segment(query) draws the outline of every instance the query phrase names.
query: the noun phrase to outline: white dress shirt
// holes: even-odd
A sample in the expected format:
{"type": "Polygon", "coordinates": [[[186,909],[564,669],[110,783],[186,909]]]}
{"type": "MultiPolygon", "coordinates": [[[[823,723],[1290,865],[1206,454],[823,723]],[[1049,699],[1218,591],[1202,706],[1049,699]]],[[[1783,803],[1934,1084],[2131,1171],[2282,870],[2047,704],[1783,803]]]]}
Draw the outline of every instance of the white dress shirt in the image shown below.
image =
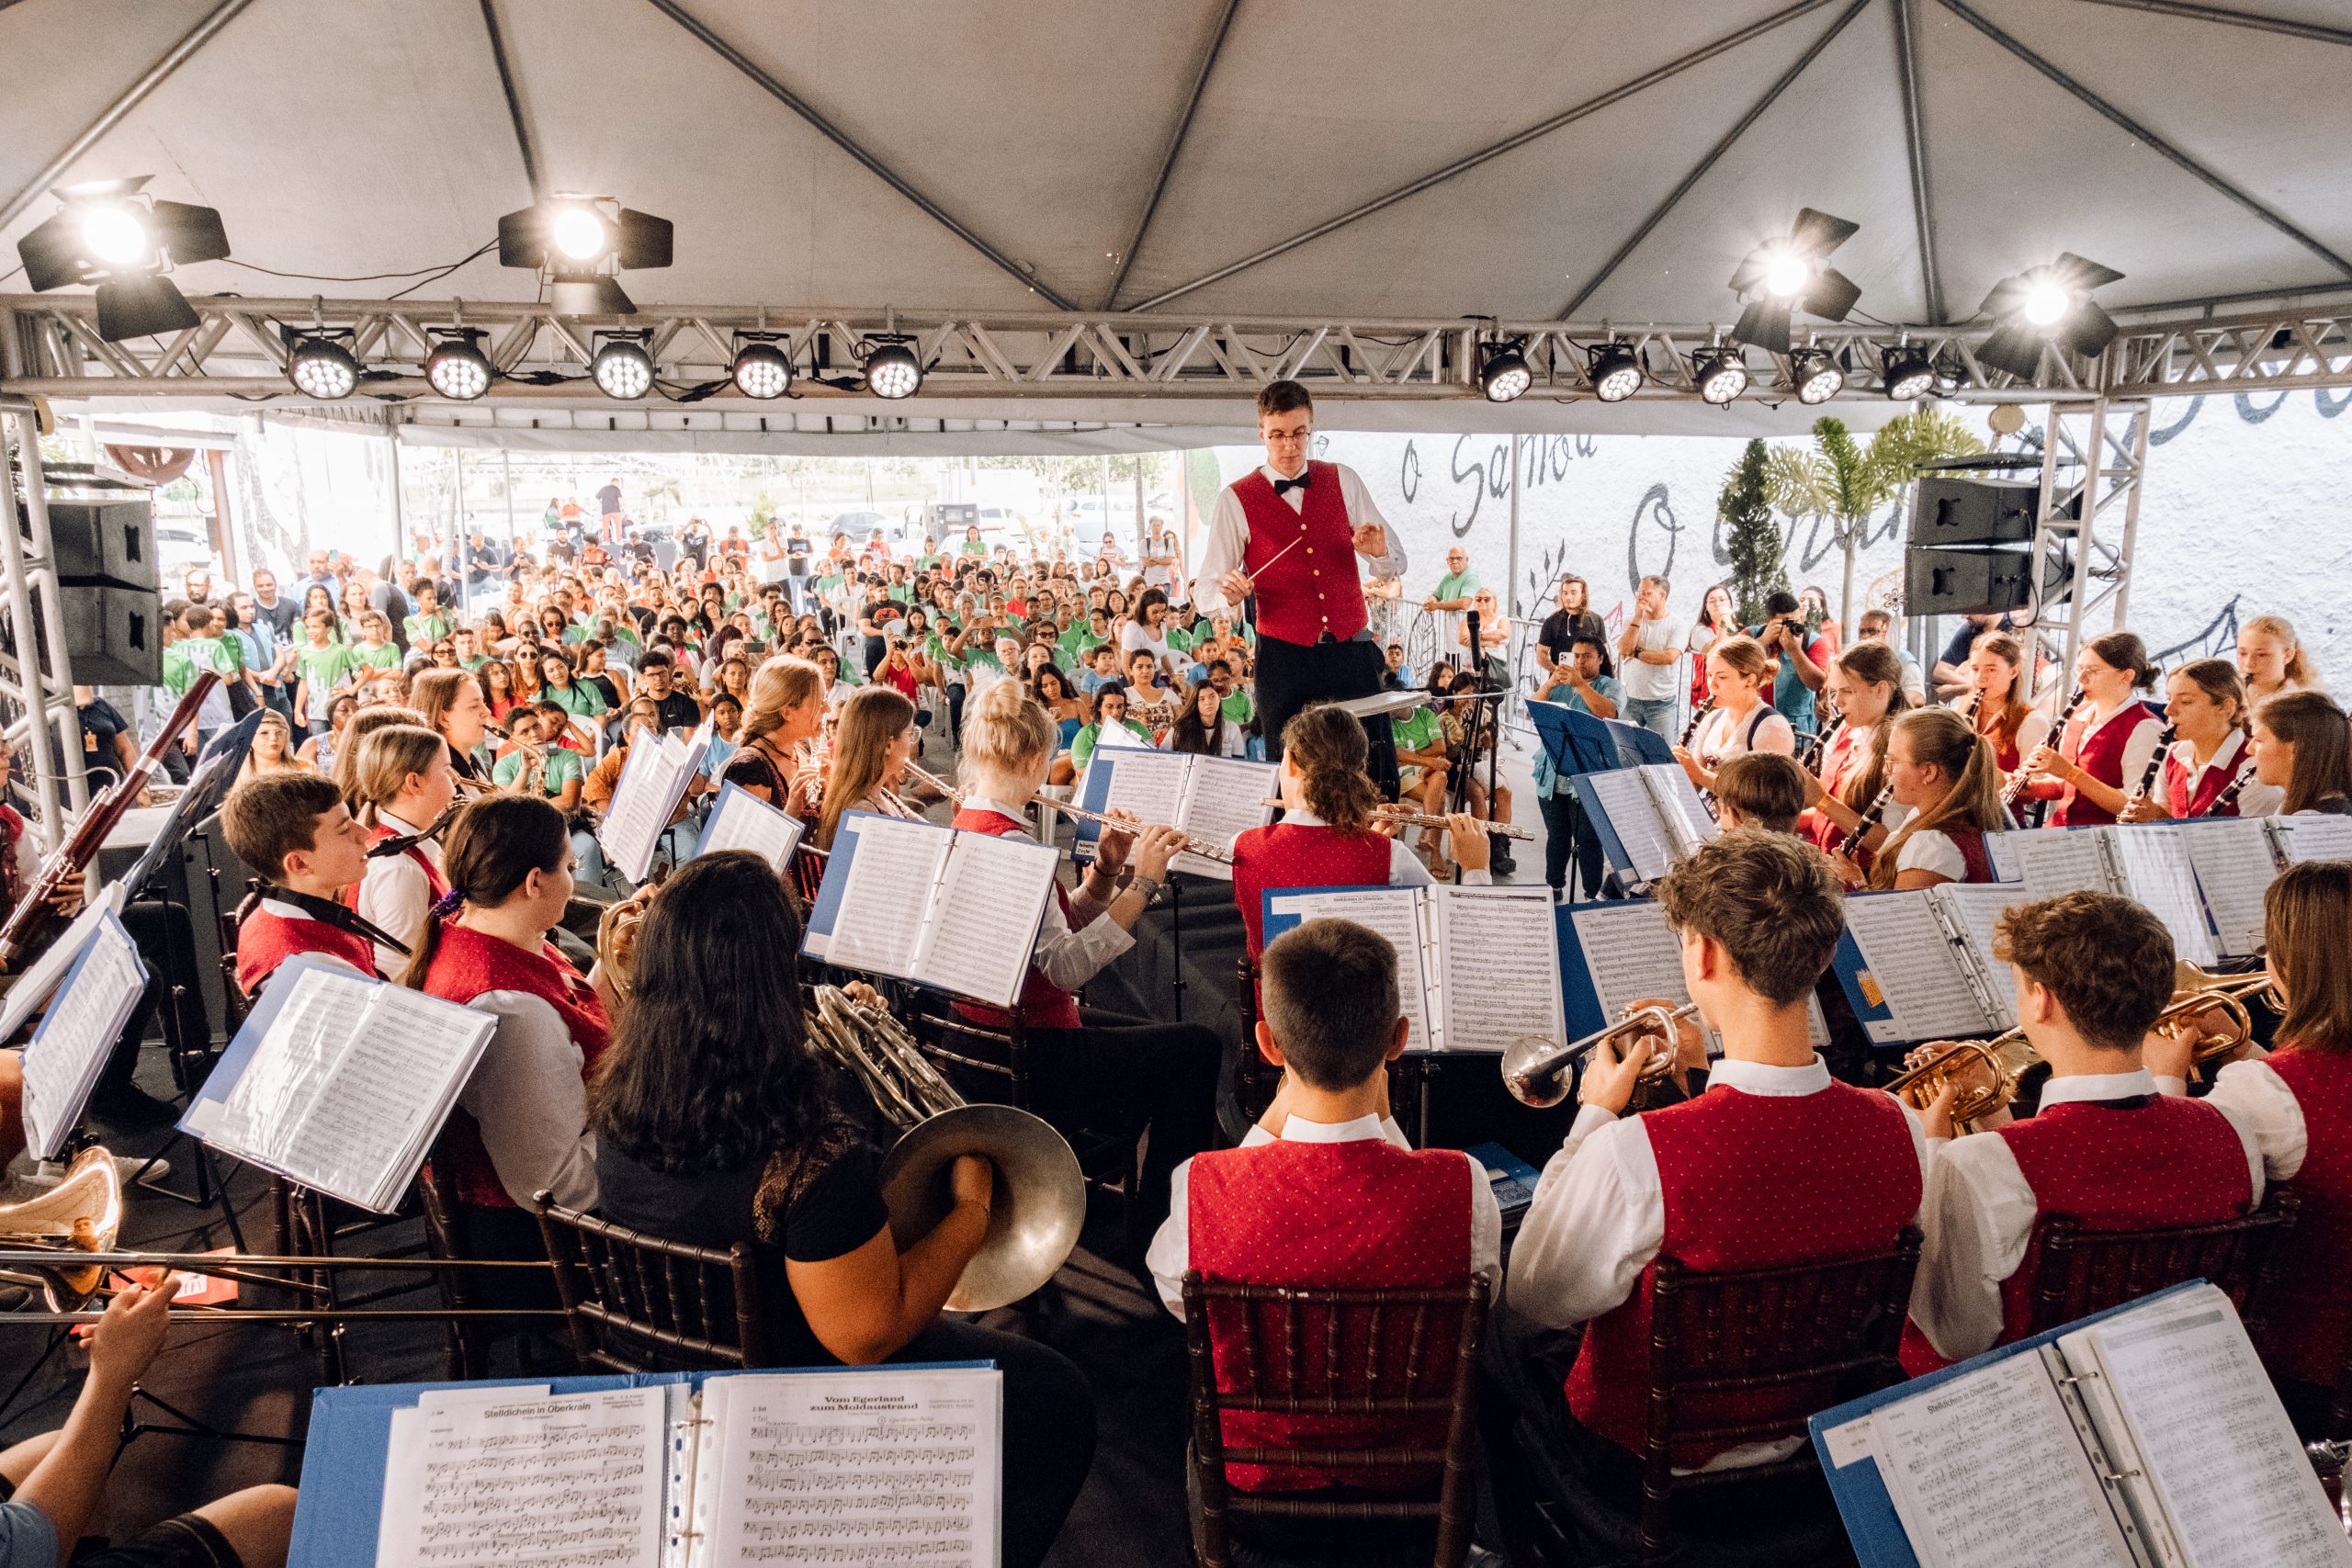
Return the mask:
{"type": "MultiPolygon", "coordinates": [[[[1507,1292],[1511,1311],[1546,1328],[1566,1329],[1604,1315],[1630,1299],[1641,1276],[1662,1247],[1665,1225],[1662,1181],[1643,1117],[1618,1118],[1603,1109],[1584,1106],[1560,1150],[1547,1162],[1517,1235],[1507,1292]]],[[[1758,1096],[1801,1097],[1826,1090],[1832,1077],[1817,1055],[1805,1066],[1772,1066],[1727,1057],[1714,1064],[1708,1084],[1758,1096]]],[[[1802,1438],[1734,1447],[1702,1467],[1711,1470],[1769,1462],[1795,1451],[1802,1438]]],[[[1931,1157],[1917,1112],[1902,1107],[1926,1180],[1931,1157]]]]}
{"type": "MultiPolygon", "coordinates": [[[[413,855],[403,853],[369,859],[357,896],[356,911],[365,919],[415,951],[421,942],[434,898],[430,879],[413,855]]],[[[396,977],[403,973],[408,959],[393,949],[379,944],[376,949],[378,966],[384,976],[396,977]]],[[[381,823],[399,836],[412,836],[424,830],[387,811],[379,813],[381,823]]],[[[439,872],[444,868],[439,842],[426,841],[416,848],[439,872]]]]}
{"type": "MultiPolygon", "coordinates": [[[[1171,1210],[1149,1245],[1146,1260],[1165,1307],[1180,1318],[1183,1315],[1182,1280],[1190,1264],[1188,1176],[1192,1160],[1186,1159],[1171,1174],[1171,1210]]],[[[1489,1281],[1490,1294],[1502,1277],[1499,1210],[1484,1168],[1475,1156],[1464,1154],[1472,1168],[1471,1213],[1471,1271],[1489,1281]]],[[[1300,1143],[1340,1143],[1380,1139],[1402,1150],[1412,1147],[1393,1118],[1366,1116],[1339,1124],[1317,1122],[1293,1113],[1284,1122],[1280,1141],[1300,1143]]],[[[1278,1141],[1261,1126],[1253,1126],[1238,1145],[1246,1149],[1278,1141]]]]}
{"type": "Polygon", "coordinates": [[[1917,870],[1935,874],[1952,881],[1965,881],[1967,869],[1964,854],[1952,838],[1939,830],[1929,829],[1915,833],[1905,840],[1897,853],[1896,867],[1898,872],[1917,870]]]}
{"type": "MultiPolygon", "coordinates": [[[[1424,863],[1399,838],[1390,839],[1389,867],[1386,880],[1389,886],[1403,887],[1434,886],[1434,878],[1424,863]]],[[[1283,825],[1318,828],[1328,826],[1317,817],[1303,807],[1286,811],[1283,825]]],[[[1491,872],[1486,868],[1463,871],[1463,886],[1484,886],[1491,885],[1491,872]]],[[[1227,845],[1228,855],[1233,852],[1233,842],[1227,845]]]]}
{"type": "MultiPolygon", "coordinates": [[[[2200,766],[2195,761],[2193,741],[2177,740],[2167,754],[2186,774],[2188,795],[2192,801],[2208,782],[2208,775],[2217,771],[2223,776],[2222,790],[2240,769],[2245,748],[2245,731],[2233,728],[2209,761],[2200,766]]],[[[2241,792],[2236,802],[2238,816],[2250,818],[2274,815],[2283,803],[2285,789],[2250,779],[2241,792]]],[[[2170,809],[2170,800],[2160,798],[2158,803],[2170,809]]]]}
{"type": "MultiPolygon", "coordinates": [[[[1065,991],[1078,991],[1107,964],[1134,946],[1133,935],[1102,915],[1108,904],[1088,891],[1089,877],[1069,892],[1070,916],[1064,918],[1059,899],[1048,898],[1032,963],[1049,983],[1065,991]]],[[[966,799],[964,809],[994,812],[1020,823],[1026,820],[1018,807],[974,795],[966,799]]]]}
{"type": "MultiPolygon", "coordinates": [[[[1941,1142],[1930,1171],[1922,1223],[1923,1245],[1909,1314],[1939,1354],[1954,1360],[1977,1354],[1996,1343],[2003,1325],[2002,1286],[2022,1265],[2041,1207],[2007,1140],[1996,1134],[1982,1133],[1941,1142]]],[[[2052,1077],[2041,1092],[2041,1106],[2112,1100],[2155,1094],[2158,1084],[2144,1069],[2123,1073],[2052,1077]]],[[[2254,1200],[2258,1201],[2264,1187],[2265,1159],[2241,1116],[2227,1103],[2217,1103],[2245,1143],[2254,1200]]]]}
{"type": "Polygon", "coordinates": [[[501,990],[482,993],[467,1005],[472,1010],[493,1014],[499,1021],[481,1060],[456,1103],[475,1118],[484,1147],[508,1196],[528,1211],[538,1190],[549,1190],[558,1203],[573,1210],[594,1209],[598,1199],[594,1134],[586,1128],[582,1052],[558,1011],[545,999],[529,992],[501,990]]]}
{"type": "MultiPolygon", "coordinates": [[[[1242,505],[1230,484],[1220,493],[1192,589],[1192,604],[1204,616],[1231,611],[1221,583],[1227,573],[1242,567],[1250,531],[1242,505]]],[[[1364,558],[1372,577],[1381,581],[1401,577],[1408,564],[1400,536],[1377,510],[1359,476],[1349,466],[1333,464],[1350,527],[1376,524],[1385,531],[1385,554],[1364,558]]],[[[1306,491],[1293,488],[1276,498],[1295,512],[1303,511],[1306,491]]],[[[1258,471],[1271,482],[1290,478],[1262,464],[1258,471]]]]}
{"type": "MultiPolygon", "coordinates": [[[[2231,1062],[2221,1068],[2205,1100],[2229,1116],[2261,1155],[2264,1175],[2272,1182],[2291,1181],[2300,1171],[2309,1148],[2304,1113],[2291,1087],[2264,1060],[2231,1062]]],[[[2157,1091],[2171,1098],[2185,1098],[2188,1092],[2186,1078],[2156,1076],[2154,1079],[2157,1091]]]]}

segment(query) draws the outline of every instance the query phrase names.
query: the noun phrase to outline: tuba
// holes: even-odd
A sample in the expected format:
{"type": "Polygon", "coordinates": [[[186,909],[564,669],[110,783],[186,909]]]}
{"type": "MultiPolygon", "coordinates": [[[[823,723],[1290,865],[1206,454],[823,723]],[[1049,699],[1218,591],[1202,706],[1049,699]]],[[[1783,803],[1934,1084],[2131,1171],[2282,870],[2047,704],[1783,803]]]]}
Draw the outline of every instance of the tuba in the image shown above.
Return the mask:
{"type": "Polygon", "coordinates": [[[1954,1077],[1981,1066],[1990,1073],[1990,1083],[1961,1089],[1951,1111],[1955,1134],[1976,1131],[1976,1123],[2013,1103],[2023,1074],[2041,1060],[2021,1030],[2012,1030],[1989,1041],[1934,1041],[1919,1049],[1937,1053],[1885,1085],[1885,1089],[1917,1110],[1925,1111],[1954,1077]]]}
{"type": "Polygon", "coordinates": [[[818,987],[808,1020],[813,1037],[865,1086],[879,1112],[901,1132],[884,1159],[881,1177],[893,1235],[903,1245],[929,1232],[950,1210],[948,1168],[956,1156],[976,1153],[991,1161],[995,1184],[989,1230],[945,1304],[956,1312],[985,1311],[1022,1300],[1049,1280],[1077,1246],[1086,1207],[1084,1179],[1075,1155],[1060,1134],[1035,1114],[1003,1104],[969,1104],[924,1056],[911,1035],[886,1011],[863,1006],[836,987],[818,987]]]}
{"type": "MultiPolygon", "coordinates": [[[[55,1188],[22,1202],[0,1206],[0,1246],[11,1250],[106,1254],[114,1250],[124,1211],[116,1163],[103,1148],[91,1147],[77,1156],[55,1188]]],[[[99,1265],[75,1266],[62,1260],[55,1266],[0,1268],[0,1280],[40,1289],[52,1313],[80,1312],[98,1292],[106,1270],[99,1265]]]]}

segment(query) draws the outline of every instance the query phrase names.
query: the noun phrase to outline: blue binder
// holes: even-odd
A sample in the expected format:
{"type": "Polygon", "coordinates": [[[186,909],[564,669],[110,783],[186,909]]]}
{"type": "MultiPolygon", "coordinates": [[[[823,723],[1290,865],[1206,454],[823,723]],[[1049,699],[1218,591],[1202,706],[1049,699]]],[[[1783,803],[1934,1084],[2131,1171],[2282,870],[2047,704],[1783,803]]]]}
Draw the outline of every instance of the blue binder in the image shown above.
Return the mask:
{"type": "Polygon", "coordinates": [[[2183,1283],[1970,1359],[1947,1369],[1905,1382],[1813,1416],[1808,1424],[1815,1449],[1855,1551],[1864,1568],[1920,1568],[1873,1459],[1865,1453],[1840,1466],[1833,1460],[1831,1434],[1884,1405],[1905,1399],[1961,1376],[2040,1348],[2088,1325],[2205,1283],[2200,1280],[2183,1283]]]}
{"type": "MultiPolygon", "coordinates": [[[[373,1568],[376,1558],[392,1414],[414,1406],[423,1393],[437,1390],[547,1386],[553,1394],[580,1393],[685,1383],[698,1392],[709,1378],[742,1375],[735,1371],[427,1382],[321,1388],[314,1394],[288,1562],[308,1568],[373,1568]]],[[[996,1367],[989,1360],[888,1365],[893,1372],[996,1367]]],[[[755,1369],[764,1372],[858,1373],[876,1370],[860,1367],[755,1369]]]]}

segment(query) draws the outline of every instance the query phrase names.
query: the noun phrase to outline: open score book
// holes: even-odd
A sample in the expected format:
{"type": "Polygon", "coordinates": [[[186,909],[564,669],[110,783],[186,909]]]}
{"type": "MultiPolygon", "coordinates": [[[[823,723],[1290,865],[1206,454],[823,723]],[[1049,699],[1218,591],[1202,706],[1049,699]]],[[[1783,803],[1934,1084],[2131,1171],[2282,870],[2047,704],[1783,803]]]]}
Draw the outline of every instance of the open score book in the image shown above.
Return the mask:
{"type": "MultiPolygon", "coordinates": [[[[1129,810],[1144,824],[1166,824],[1205,842],[1224,847],[1241,832],[1271,822],[1273,807],[1264,803],[1279,790],[1279,765],[1194,754],[1123,748],[1097,751],[1075,794],[1074,804],[1091,811],[1129,810]]],[[[1230,881],[1230,865],[1186,852],[1171,859],[1170,870],[1230,881]]],[[[1073,858],[1090,861],[1102,825],[1080,819],[1074,835],[1073,858]]]]}

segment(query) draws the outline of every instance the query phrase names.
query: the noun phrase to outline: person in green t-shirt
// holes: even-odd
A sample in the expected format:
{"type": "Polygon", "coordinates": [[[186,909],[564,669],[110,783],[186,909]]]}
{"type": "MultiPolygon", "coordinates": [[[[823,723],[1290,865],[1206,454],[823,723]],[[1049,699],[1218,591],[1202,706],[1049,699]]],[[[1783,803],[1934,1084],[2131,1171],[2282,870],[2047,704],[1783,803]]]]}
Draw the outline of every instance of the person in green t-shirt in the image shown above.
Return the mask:
{"type": "Polygon", "coordinates": [[[490,662],[489,657],[480,651],[480,635],[474,627],[459,626],[451,633],[451,642],[457,656],[458,667],[470,672],[479,671],[490,662]]]}
{"type": "Polygon", "coordinates": [[[361,616],[359,623],[359,640],[350,649],[355,671],[398,671],[402,661],[400,649],[390,641],[390,623],[383,614],[371,610],[361,616]]]}
{"type": "Polygon", "coordinates": [[[1206,666],[1206,680],[1222,696],[1220,710],[1224,718],[1238,727],[1246,727],[1256,716],[1254,700],[1249,690],[1237,681],[1231,663],[1223,658],[1211,660],[1206,666]]]}
{"type": "Polygon", "coordinates": [[[1097,720],[1081,728],[1073,739],[1070,758],[1074,769],[1082,773],[1100,745],[1102,733],[1105,726],[1119,726],[1135,736],[1144,748],[1151,747],[1151,732],[1148,726],[1127,717],[1127,694],[1124,689],[1115,687],[1102,691],[1095,699],[1097,720]]]}
{"type": "Polygon", "coordinates": [[[492,773],[492,782],[502,787],[514,787],[528,768],[536,773],[539,794],[567,812],[577,807],[585,774],[580,754],[553,742],[548,717],[535,705],[515,710],[509,719],[509,734],[514,747],[494,763],[492,773]]]}
{"type": "Polygon", "coordinates": [[[420,581],[415,588],[417,612],[403,617],[402,630],[411,648],[424,648],[449,636],[453,626],[451,618],[438,607],[437,590],[431,582],[420,581]]]}
{"type": "MultiPolygon", "coordinates": [[[[1422,706],[1407,715],[1390,718],[1391,735],[1399,766],[1400,795],[1408,800],[1418,795],[1419,811],[1431,816],[1443,814],[1449,761],[1441,721],[1433,707],[1422,706]]],[[[1434,833],[1427,837],[1434,843],[1434,833]]]]}
{"type": "Polygon", "coordinates": [[[1425,611],[1440,615],[1439,646],[1442,650],[1452,646],[1462,612],[1469,610],[1481,585],[1476,573],[1469,569],[1466,553],[1458,544],[1447,552],[1447,571],[1422,606],[1425,611]]]}
{"type": "Polygon", "coordinates": [[[548,651],[541,656],[542,701],[553,703],[567,714],[575,716],[595,718],[604,714],[607,707],[603,694],[594,686],[575,678],[571,660],[554,651],[548,651]]]}
{"type": "Polygon", "coordinates": [[[297,678],[295,696],[296,709],[315,734],[324,733],[331,716],[334,690],[355,669],[351,646],[334,638],[334,618],[327,610],[314,609],[304,617],[308,643],[296,650],[294,663],[297,678]]]}

